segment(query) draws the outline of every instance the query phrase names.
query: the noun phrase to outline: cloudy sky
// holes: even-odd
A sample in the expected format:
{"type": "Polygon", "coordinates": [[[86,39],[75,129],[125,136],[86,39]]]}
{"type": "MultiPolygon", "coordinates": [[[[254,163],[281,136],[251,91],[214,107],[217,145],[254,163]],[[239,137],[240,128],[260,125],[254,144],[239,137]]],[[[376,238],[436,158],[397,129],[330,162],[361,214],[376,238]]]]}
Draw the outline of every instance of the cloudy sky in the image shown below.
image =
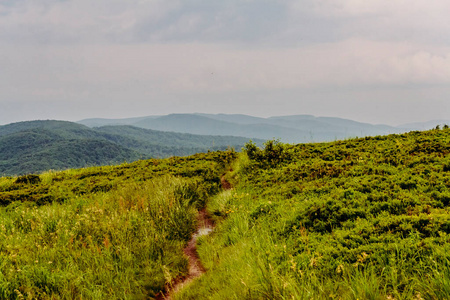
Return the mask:
{"type": "Polygon", "coordinates": [[[118,118],[175,113],[239,113],[261,116],[304,114],[342,117],[364,122],[392,124],[450,118],[450,0],[297,0],[11,0],[0,0],[0,124],[33,119],[61,119],[74,121],[92,117],[118,118]]]}

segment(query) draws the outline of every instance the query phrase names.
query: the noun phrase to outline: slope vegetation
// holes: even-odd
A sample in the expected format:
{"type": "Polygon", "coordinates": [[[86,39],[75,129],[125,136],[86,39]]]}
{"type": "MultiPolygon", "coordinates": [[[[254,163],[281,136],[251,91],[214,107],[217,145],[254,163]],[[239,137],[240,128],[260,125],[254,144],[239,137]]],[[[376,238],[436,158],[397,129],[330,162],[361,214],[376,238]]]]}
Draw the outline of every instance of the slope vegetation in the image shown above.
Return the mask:
{"type": "Polygon", "coordinates": [[[182,251],[195,229],[197,211],[206,205],[208,213],[217,224],[213,232],[197,238],[197,250],[206,273],[190,283],[172,297],[179,299],[449,299],[450,292],[450,128],[423,132],[371,137],[326,143],[290,145],[269,141],[262,150],[252,143],[247,144],[244,152],[238,154],[233,151],[213,152],[186,157],[144,160],[117,166],[98,167],[15,177],[0,177],[0,299],[142,299],[154,297],[188,274],[188,262],[182,251]],[[221,191],[221,179],[232,184],[233,189],[221,191]]]}
{"type": "Polygon", "coordinates": [[[209,203],[208,209],[218,222],[215,232],[199,241],[200,256],[207,271],[205,275],[178,295],[179,299],[427,299],[448,299],[450,295],[450,129],[445,129],[318,144],[285,145],[269,142],[262,151],[250,143],[227,177],[235,184],[235,190],[224,192],[209,203]]]}
{"type": "Polygon", "coordinates": [[[197,210],[204,206],[209,196],[216,193],[220,187],[220,176],[225,166],[235,158],[235,153],[230,151],[199,154],[191,157],[141,161],[117,166],[98,167],[15,177],[0,177],[0,299],[147,299],[155,296],[174,280],[188,275],[188,261],[183,255],[183,248],[195,230],[197,210]]]}

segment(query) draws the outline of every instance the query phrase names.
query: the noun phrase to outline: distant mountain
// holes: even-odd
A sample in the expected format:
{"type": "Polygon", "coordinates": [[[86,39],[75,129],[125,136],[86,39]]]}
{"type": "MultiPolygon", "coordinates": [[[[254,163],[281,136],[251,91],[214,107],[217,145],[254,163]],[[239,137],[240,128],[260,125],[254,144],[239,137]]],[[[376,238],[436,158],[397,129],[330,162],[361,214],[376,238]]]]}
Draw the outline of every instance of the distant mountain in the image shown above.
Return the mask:
{"type": "Polygon", "coordinates": [[[77,122],[78,123],[85,125],[89,127],[98,127],[116,125],[131,125],[142,120],[149,118],[156,118],[160,116],[150,116],[148,117],[137,117],[133,118],[115,119],[95,118],[85,119],[81,121],[77,122]]]}
{"type": "MultiPolygon", "coordinates": [[[[185,133],[208,135],[222,135],[241,136],[249,138],[270,139],[279,139],[283,142],[293,143],[331,141],[345,138],[379,135],[404,132],[406,129],[385,125],[373,125],[340,118],[320,117],[316,117],[309,115],[299,115],[264,118],[250,116],[239,114],[169,114],[171,115],[159,116],[143,117],[136,119],[123,119],[117,120],[117,124],[127,122],[128,125],[149,129],[185,133]]],[[[88,125],[92,123],[92,120],[84,120],[79,123],[88,125]]],[[[114,123],[115,121],[110,119],[101,121],[103,123],[114,123]]]]}
{"type": "Polygon", "coordinates": [[[213,119],[224,121],[232,123],[243,124],[248,124],[246,125],[253,124],[264,123],[266,119],[265,118],[250,116],[242,114],[207,114],[197,113],[193,115],[197,115],[207,117],[213,119]]]}
{"type": "Polygon", "coordinates": [[[3,136],[29,130],[38,129],[46,130],[61,136],[66,139],[75,138],[98,138],[99,136],[95,131],[91,130],[86,126],[71,122],[66,121],[50,120],[37,120],[35,121],[30,121],[7,124],[7,125],[0,126],[0,137],[3,136]]]}
{"type": "Polygon", "coordinates": [[[411,130],[427,130],[435,128],[439,125],[439,126],[448,125],[450,126],[450,120],[431,120],[433,121],[421,122],[403,124],[396,127],[411,130]]]}
{"type": "Polygon", "coordinates": [[[113,164],[121,163],[125,161],[133,161],[139,159],[143,155],[133,150],[128,149],[109,141],[101,139],[84,138],[72,139],[47,129],[39,128],[35,128],[0,136],[0,175],[8,175],[29,173],[33,173],[51,169],[57,169],[78,168],[87,166],[113,164]]]}
{"type": "Polygon", "coordinates": [[[77,168],[92,165],[105,165],[151,157],[160,158],[176,155],[181,156],[212,150],[220,150],[230,147],[240,150],[250,138],[260,146],[267,139],[278,139],[284,142],[293,143],[331,141],[347,138],[380,135],[433,128],[437,125],[450,124],[450,121],[443,120],[406,124],[396,127],[384,125],[374,125],[345,119],[304,115],[283,116],[264,118],[238,114],[171,114],[163,116],[155,116],[120,119],[87,119],[75,123],[55,120],[21,122],[0,126],[0,175],[20,174],[55,169],[77,168]]]}
{"type": "MultiPolygon", "coordinates": [[[[110,141],[131,149],[135,150],[153,157],[161,158],[175,155],[182,156],[210,150],[224,150],[230,147],[240,150],[249,140],[248,138],[231,136],[211,136],[159,131],[147,129],[126,125],[119,126],[105,126],[92,129],[101,134],[102,136],[110,141]]],[[[255,142],[261,145],[264,141],[256,138],[255,142]]]]}
{"type": "MultiPolygon", "coordinates": [[[[129,162],[143,158],[161,158],[171,156],[183,156],[210,150],[223,150],[230,146],[240,150],[249,138],[226,136],[204,136],[188,134],[156,131],[126,125],[92,128],[71,122],[47,120],[49,121],[33,121],[16,123],[0,126],[0,175],[8,175],[40,172],[51,169],[58,169],[76,168],[95,165],[105,165],[121,163],[125,161],[129,162]]],[[[256,140],[257,143],[262,144],[263,140],[256,140]]]]}

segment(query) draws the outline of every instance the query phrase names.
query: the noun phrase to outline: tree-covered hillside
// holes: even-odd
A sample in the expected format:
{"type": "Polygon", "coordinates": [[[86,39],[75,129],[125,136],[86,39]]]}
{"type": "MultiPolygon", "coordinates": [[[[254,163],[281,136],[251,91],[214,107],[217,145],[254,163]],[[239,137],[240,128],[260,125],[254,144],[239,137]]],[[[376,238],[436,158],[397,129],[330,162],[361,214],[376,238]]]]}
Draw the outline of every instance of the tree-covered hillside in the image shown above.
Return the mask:
{"type": "MultiPolygon", "coordinates": [[[[123,146],[157,158],[160,158],[175,155],[179,156],[190,155],[200,152],[219,150],[225,150],[230,147],[239,150],[248,142],[248,138],[232,136],[220,136],[187,134],[171,132],[167,132],[122,125],[123,126],[106,126],[94,128],[95,131],[102,134],[107,139],[123,146]]],[[[258,144],[262,145],[263,140],[255,139],[258,144]]]]}
{"type": "Polygon", "coordinates": [[[50,120],[37,120],[35,121],[28,121],[8,124],[6,125],[0,126],[0,137],[30,130],[40,129],[45,130],[66,139],[85,138],[97,138],[101,136],[83,125],[71,122],[66,121],[50,120]]]}
{"type": "MultiPolygon", "coordinates": [[[[0,175],[22,174],[46,171],[52,169],[58,170],[98,165],[107,165],[134,161],[138,159],[154,157],[158,158],[191,155],[197,153],[232,148],[241,149],[249,139],[230,136],[205,136],[157,131],[128,126],[107,126],[96,128],[89,128],[83,125],[62,121],[29,121],[0,126],[0,175]]],[[[261,140],[256,141],[261,144],[261,140]]]]}
{"type": "Polygon", "coordinates": [[[0,138],[0,174],[20,174],[41,172],[47,170],[62,170],[70,168],[79,168],[88,166],[118,164],[127,161],[135,161],[146,156],[136,151],[121,146],[115,143],[102,139],[66,139],[47,130],[34,129],[5,136],[0,138]]]}

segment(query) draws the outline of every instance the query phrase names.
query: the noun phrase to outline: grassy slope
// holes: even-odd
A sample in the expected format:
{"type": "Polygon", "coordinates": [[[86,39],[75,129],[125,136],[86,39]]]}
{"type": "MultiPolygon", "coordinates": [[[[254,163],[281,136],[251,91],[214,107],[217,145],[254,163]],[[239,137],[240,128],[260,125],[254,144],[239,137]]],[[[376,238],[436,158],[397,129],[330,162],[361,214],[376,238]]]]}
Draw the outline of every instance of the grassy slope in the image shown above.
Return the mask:
{"type": "MultiPolygon", "coordinates": [[[[448,260],[450,224],[449,210],[450,196],[450,131],[446,129],[318,144],[284,145],[269,142],[263,151],[249,144],[246,152],[240,155],[228,177],[236,187],[215,197],[207,204],[210,212],[219,223],[213,235],[199,239],[199,253],[208,272],[177,296],[181,299],[393,299],[441,299],[450,297],[450,265],[448,260]]],[[[46,173],[37,177],[0,178],[0,299],[14,299],[24,297],[73,299],[142,298],[154,295],[166,282],[186,272],[186,262],[180,251],[193,229],[196,208],[204,205],[207,197],[218,191],[219,178],[225,166],[234,156],[233,152],[200,154],[190,157],[140,161],[115,167],[101,167],[46,173]]]]}
{"type": "Polygon", "coordinates": [[[6,177],[0,178],[0,299],[141,299],[153,296],[174,278],[187,274],[187,260],[183,257],[182,248],[196,227],[196,210],[204,205],[208,196],[218,192],[221,172],[234,156],[234,152],[216,152],[188,157],[140,161],[113,167],[93,167],[85,169],[45,173],[38,176],[6,177]]]}
{"type": "Polygon", "coordinates": [[[209,203],[209,211],[219,221],[214,234],[200,239],[199,253],[208,272],[178,295],[179,299],[423,299],[442,299],[450,297],[450,266],[449,262],[450,244],[450,129],[359,139],[318,144],[282,145],[270,143],[263,152],[250,145],[246,154],[241,155],[229,177],[235,184],[235,189],[221,194],[209,203]]]}

